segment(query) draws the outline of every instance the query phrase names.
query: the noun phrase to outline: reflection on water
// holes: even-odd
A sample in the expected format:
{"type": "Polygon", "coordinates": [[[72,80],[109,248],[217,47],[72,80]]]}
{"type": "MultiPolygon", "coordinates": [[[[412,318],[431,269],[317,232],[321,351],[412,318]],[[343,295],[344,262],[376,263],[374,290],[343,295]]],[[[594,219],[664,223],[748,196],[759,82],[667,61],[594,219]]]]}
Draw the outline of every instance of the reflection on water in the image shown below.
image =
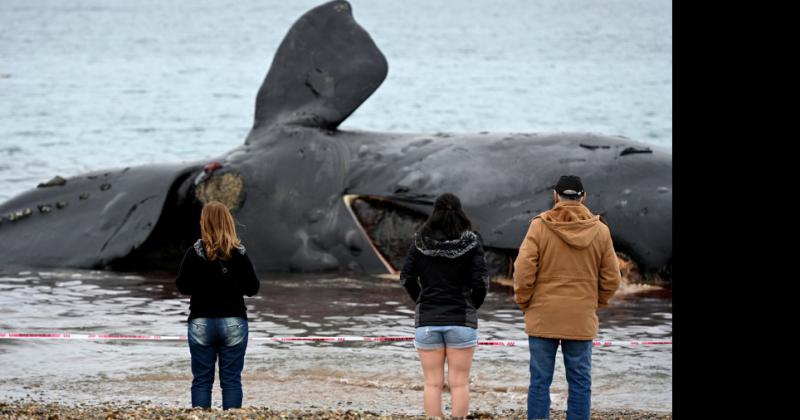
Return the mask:
{"type": "MultiPolygon", "coordinates": [[[[365,343],[288,343],[250,342],[244,375],[245,404],[281,408],[345,407],[417,414],[421,409],[422,374],[411,342],[365,343]]],[[[188,346],[181,342],[124,342],[0,340],[0,398],[26,397],[79,402],[149,400],[155,403],[188,405],[190,378],[188,346]]],[[[132,274],[82,270],[0,272],[0,331],[185,335],[188,299],[179,295],[174,285],[174,273],[153,272],[132,274]]],[[[396,280],[377,277],[352,278],[327,275],[264,274],[259,295],[247,300],[251,336],[332,335],[413,336],[413,305],[396,280]]],[[[672,346],[633,348],[625,347],[594,348],[593,360],[593,407],[598,408],[632,408],[672,411],[672,346]]],[[[528,348],[481,347],[476,353],[471,377],[472,409],[492,411],[524,407],[528,380],[528,348]]],[[[600,311],[600,338],[613,340],[672,339],[671,300],[630,293],[613,299],[610,307],[600,311]]],[[[507,289],[493,290],[479,313],[480,339],[525,340],[523,317],[507,289]]],[[[560,355],[551,392],[555,409],[565,409],[567,387],[560,355]]],[[[213,398],[219,401],[218,387],[213,398]]]]}

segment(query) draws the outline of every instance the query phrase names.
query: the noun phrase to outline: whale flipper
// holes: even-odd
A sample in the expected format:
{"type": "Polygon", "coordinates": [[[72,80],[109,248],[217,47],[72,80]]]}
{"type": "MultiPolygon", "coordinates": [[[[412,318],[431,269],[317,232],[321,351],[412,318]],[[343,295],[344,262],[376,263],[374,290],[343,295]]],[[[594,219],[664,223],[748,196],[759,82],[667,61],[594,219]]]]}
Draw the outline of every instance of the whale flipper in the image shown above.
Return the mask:
{"type": "Polygon", "coordinates": [[[388,70],[387,61],[370,36],[353,18],[350,4],[345,1],[333,1],[312,9],[297,20],[286,35],[276,53],[269,71],[257,95],[254,128],[280,123],[334,129],[351,114],[378,88],[385,78],[388,70]]]}

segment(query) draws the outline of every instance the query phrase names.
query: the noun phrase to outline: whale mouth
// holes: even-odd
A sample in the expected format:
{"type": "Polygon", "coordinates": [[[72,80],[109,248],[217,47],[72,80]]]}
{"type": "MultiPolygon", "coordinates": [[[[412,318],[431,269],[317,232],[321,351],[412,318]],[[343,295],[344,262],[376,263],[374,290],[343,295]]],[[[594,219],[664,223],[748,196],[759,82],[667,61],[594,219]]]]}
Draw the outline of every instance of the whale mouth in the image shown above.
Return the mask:
{"type": "MultiPolygon", "coordinates": [[[[419,230],[427,219],[428,215],[418,210],[405,206],[400,202],[381,196],[359,195],[344,195],[344,201],[346,206],[364,235],[368,240],[375,253],[379,257],[390,274],[397,274],[402,268],[407,253],[412,241],[413,234],[419,230]]],[[[489,247],[484,246],[484,254],[490,277],[510,278],[512,274],[513,262],[518,250],[489,247]]]]}
{"type": "Polygon", "coordinates": [[[647,271],[642,269],[633,257],[622,251],[617,250],[616,254],[619,262],[620,271],[624,284],[637,285],[649,285],[664,288],[671,288],[672,280],[672,264],[671,260],[666,264],[656,270],[647,271]]]}
{"type": "Polygon", "coordinates": [[[188,170],[175,179],[169,189],[159,218],[147,239],[138,247],[132,248],[128,254],[102,265],[94,267],[100,269],[108,267],[114,270],[127,271],[152,270],[173,270],[179,266],[186,250],[200,234],[199,221],[203,203],[192,198],[187,199],[192,183],[193,176],[196,172],[188,170]]]}
{"type": "MultiPolygon", "coordinates": [[[[361,195],[344,195],[344,203],[372,248],[385,267],[388,273],[395,275],[401,270],[414,233],[419,230],[427,219],[428,215],[419,210],[420,206],[409,207],[402,202],[381,196],[361,195]]],[[[667,287],[671,284],[671,263],[655,273],[648,273],[641,269],[634,259],[624,252],[617,252],[624,284],[649,284],[654,286],[667,287]]],[[[484,245],[484,255],[489,274],[495,283],[512,286],[513,265],[518,253],[517,249],[498,248],[484,245]]]]}

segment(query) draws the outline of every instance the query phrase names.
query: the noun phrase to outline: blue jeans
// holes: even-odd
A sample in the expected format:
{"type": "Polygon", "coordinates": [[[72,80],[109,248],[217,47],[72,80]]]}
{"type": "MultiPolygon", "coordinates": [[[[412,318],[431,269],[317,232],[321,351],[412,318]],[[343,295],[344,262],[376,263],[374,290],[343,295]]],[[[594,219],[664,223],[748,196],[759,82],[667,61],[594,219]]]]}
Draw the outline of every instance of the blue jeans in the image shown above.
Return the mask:
{"type": "Polygon", "coordinates": [[[529,336],[530,364],[530,385],[528,395],[528,419],[548,419],[551,403],[549,390],[553,377],[556,353],[559,343],[561,343],[568,386],[567,420],[590,419],[591,393],[591,366],[592,340],[565,340],[541,338],[529,336]]]}
{"type": "Polygon", "coordinates": [[[239,317],[229,317],[225,318],[197,318],[190,320],[188,328],[188,339],[191,356],[191,366],[193,377],[191,391],[192,407],[210,408],[216,361],[219,357],[220,384],[222,391],[223,409],[240,408],[243,396],[241,382],[241,374],[243,367],[249,332],[247,319],[239,317]]]}

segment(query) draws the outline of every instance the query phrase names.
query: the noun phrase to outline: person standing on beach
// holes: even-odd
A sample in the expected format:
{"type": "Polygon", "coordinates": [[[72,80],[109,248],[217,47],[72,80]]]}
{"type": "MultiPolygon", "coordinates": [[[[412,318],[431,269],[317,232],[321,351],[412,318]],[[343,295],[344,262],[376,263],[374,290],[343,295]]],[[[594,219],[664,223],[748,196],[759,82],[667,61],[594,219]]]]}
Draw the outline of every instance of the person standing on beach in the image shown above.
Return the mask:
{"type": "Polygon", "coordinates": [[[210,408],[216,363],[219,358],[219,372],[223,409],[240,408],[243,397],[241,377],[248,340],[248,325],[243,295],[253,296],[259,291],[260,283],[244,246],[237,236],[233,217],[225,205],[218,202],[209,202],[203,207],[200,218],[201,236],[185,253],[176,281],[177,288],[182,294],[191,295],[188,323],[188,340],[193,378],[191,389],[192,407],[210,408]]]}
{"type": "Polygon", "coordinates": [[[597,309],[606,306],[621,282],[619,266],[608,227],[600,216],[593,215],[585,205],[586,195],[580,177],[567,175],[559,178],[553,194],[554,207],[534,218],[522,243],[514,267],[514,299],[524,313],[525,330],[529,338],[530,364],[530,381],[527,410],[529,419],[549,419],[550,399],[549,391],[553,376],[556,351],[561,344],[568,385],[567,420],[589,419],[591,404],[591,358],[593,342],[598,330],[597,309]]]}
{"type": "Polygon", "coordinates": [[[466,417],[469,407],[469,374],[475,348],[478,342],[477,326],[477,311],[483,303],[488,290],[488,272],[485,265],[484,254],[479,236],[473,231],[471,223],[462,209],[460,200],[454,194],[446,193],[439,196],[435,201],[432,214],[412,239],[400,276],[401,282],[411,298],[416,302],[415,325],[415,345],[420,358],[424,376],[424,410],[426,416],[442,416],[442,390],[444,383],[444,366],[446,360],[448,368],[448,382],[452,397],[452,416],[457,417],[466,417]]]}

